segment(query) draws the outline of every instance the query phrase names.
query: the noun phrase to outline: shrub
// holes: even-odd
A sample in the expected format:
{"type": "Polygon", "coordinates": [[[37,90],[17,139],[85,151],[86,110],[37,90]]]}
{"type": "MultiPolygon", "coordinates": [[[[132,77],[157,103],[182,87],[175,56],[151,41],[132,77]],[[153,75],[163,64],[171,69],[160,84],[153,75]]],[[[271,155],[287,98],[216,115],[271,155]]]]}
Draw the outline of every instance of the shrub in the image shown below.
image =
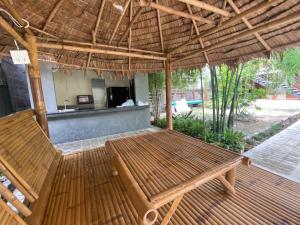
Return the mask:
{"type": "MultiPolygon", "coordinates": [[[[244,137],[242,133],[234,131],[230,129],[227,130],[223,133],[216,133],[211,131],[211,122],[204,123],[204,122],[196,117],[191,116],[187,118],[184,116],[178,116],[173,121],[173,128],[177,131],[202,140],[206,139],[206,142],[214,144],[236,152],[239,152],[244,149],[244,137]]],[[[166,119],[159,119],[155,125],[161,128],[166,128],[166,119]]]]}

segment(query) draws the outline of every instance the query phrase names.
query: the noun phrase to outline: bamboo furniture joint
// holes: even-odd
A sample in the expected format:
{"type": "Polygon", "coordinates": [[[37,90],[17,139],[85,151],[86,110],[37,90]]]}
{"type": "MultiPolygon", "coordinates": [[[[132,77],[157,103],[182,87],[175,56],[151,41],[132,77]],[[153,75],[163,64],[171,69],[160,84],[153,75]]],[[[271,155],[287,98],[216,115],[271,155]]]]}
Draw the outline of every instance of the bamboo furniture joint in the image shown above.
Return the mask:
{"type": "Polygon", "coordinates": [[[113,153],[112,164],[113,162],[113,175],[120,175],[121,179],[127,187],[129,195],[137,209],[139,217],[139,223],[149,225],[154,224],[158,217],[158,213],[157,209],[173,201],[161,224],[164,225],[168,224],[172,216],[175,212],[185,194],[191,191],[213,179],[218,179],[225,188],[227,193],[231,194],[235,193],[235,184],[236,168],[242,160],[249,165],[249,159],[221,148],[207,144],[199,140],[174,131],[169,130],[165,131],[145,134],[106,142],[106,148],[113,153]]]}

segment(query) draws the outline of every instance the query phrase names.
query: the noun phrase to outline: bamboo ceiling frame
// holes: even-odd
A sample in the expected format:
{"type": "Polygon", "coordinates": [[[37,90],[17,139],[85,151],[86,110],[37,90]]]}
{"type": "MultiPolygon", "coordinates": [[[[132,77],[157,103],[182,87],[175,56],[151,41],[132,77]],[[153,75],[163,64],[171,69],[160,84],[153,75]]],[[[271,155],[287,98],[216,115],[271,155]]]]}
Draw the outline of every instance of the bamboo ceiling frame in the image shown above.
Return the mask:
{"type": "MultiPolygon", "coordinates": [[[[93,45],[91,46],[92,48],[97,41],[96,40],[96,39],[98,31],[99,26],[100,24],[101,18],[103,11],[106,0],[102,0],[100,8],[98,14],[94,30],[92,30],[92,39],[93,45]]],[[[88,58],[86,68],[87,69],[89,68],[92,57],[92,53],[91,52],[88,54],[88,58]]]]}
{"type": "Polygon", "coordinates": [[[182,17],[190,19],[198,20],[197,21],[209,24],[214,24],[214,21],[198,16],[189,14],[181,11],[176,10],[172,8],[165,6],[152,2],[148,2],[145,0],[139,0],[140,6],[143,7],[151,7],[151,8],[163,11],[167,13],[176,15],[182,17]]]}
{"type": "MultiPolygon", "coordinates": [[[[266,50],[271,51],[271,48],[261,36],[258,32],[254,33],[255,36],[258,41],[263,45],[266,50]]],[[[233,1],[234,0],[226,0],[230,5],[236,13],[236,14],[240,14],[242,12],[239,9],[233,1]]],[[[246,17],[243,17],[242,20],[245,25],[250,29],[253,29],[253,26],[252,25],[246,17]]]]}
{"type": "MultiPolygon", "coordinates": [[[[200,34],[197,24],[195,20],[192,20],[192,23],[197,35],[199,35],[200,34]]],[[[210,61],[208,55],[206,51],[203,52],[203,53],[206,60],[209,65],[209,63],[210,61]]],[[[204,48],[204,44],[202,38],[199,38],[198,40],[200,45],[202,49],[204,48]]],[[[191,6],[187,3],[186,4],[186,5],[190,14],[193,14],[191,6]]]]}
{"type": "Polygon", "coordinates": [[[232,17],[224,22],[223,22],[221,26],[217,26],[210,29],[201,33],[195,37],[180,45],[174,48],[167,53],[168,56],[170,56],[175,52],[189,44],[190,44],[196,41],[200,38],[203,38],[209,35],[227,27],[229,25],[231,25],[239,21],[243,18],[252,14],[258,11],[266,8],[276,3],[282,1],[280,0],[268,0],[268,1],[260,3],[260,4],[248,9],[233,17],[232,17]]]}
{"type": "Polygon", "coordinates": [[[130,0],[126,0],[126,2],[125,2],[123,11],[120,16],[115,26],[111,37],[108,43],[108,44],[112,44],[110,43],[112,42],[115,35],[124,16],[126,12],[130,2],[132,1],[130,0]]]}
{"type": "Polygon", "coordinates": [[[49,15],[45,22],[44,26],[43,26],[42,30],[45,31],[48,25],[52,20],[55,16],[57,12],[60,8],[65,0],[58,0],[56,4],[52,10],[51,10],[49,15]]]}
{"type": "Polygon", "coordinates": [[[173,62],[180,61],[189,58],[205,51],[209,51],[222,47],[227,44],[232,42],[249,36],[262,31],[270,29],[274,27],[280,26],[284,24],[292,22],[297,20],[300,19],[300,11],[296,11],[296,12],[284,17],[257,26],[252,29],[244,31],[241,32],[225,39],[220,41],[219,42],[212,45],[206,47],[200,50],[196,50],[180,58],[178,58],[172,61],[173,62]]]}
{"type": "Polygon", "coordinates": [[[212,12],[219,14],[223,16],[229,17],[230,15],[230,13],[223,9],[221,9],[217,7],[213,6],[202,1],[194,0],[178,0],[178,1],[191,5],[195,6],[202,9],[205,9],[212,12]]]}

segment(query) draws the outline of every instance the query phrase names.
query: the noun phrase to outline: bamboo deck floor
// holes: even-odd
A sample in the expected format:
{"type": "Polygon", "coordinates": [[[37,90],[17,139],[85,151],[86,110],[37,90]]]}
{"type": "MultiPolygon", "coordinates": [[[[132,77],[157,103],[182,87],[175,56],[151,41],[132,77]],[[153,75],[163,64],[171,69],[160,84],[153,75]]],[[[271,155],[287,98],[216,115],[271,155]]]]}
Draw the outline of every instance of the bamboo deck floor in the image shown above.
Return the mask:
{"type": "MultiPolygon", "coordinates": [[[[289,224],[300,225],[300,185],[253,166],[249,168],[239,165],[238,170],[236,187],[237,193],[233,196],[226,195],[216,179],[185,195],[183,200],[169,224],[174,225],[197,225],[201,224],[212,225],[260,225],[289,224]]],[[[119,177],[112,177],[111,172],[110,154],[104,147],[92,150],[65,156],[58,169],[48,204],[43,225],[135,225],[137,215],[128,197],[119,177]]],[[[168,208],[166,206],[159,209],[159,220],[157,224],[161,221],[161,216],[167,212],[168,208]]]]}

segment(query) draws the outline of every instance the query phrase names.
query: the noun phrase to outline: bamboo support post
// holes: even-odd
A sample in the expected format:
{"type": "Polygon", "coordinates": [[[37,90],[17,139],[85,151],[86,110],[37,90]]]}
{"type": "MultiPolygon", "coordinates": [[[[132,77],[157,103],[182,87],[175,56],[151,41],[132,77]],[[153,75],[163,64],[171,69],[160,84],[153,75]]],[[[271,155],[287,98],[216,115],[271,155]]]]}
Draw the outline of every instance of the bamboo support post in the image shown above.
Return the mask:
{"type": "Polygon", "coordinates": [[[106,148],[110,150],[113,153],[114,157],[112,161],[113,165],[113,166],[118,173],[125,186],[129,196],[138,214],[139,220],[143,222],[143,225],[151,225],[155,223],[158,217],[158,211],[148,199],[128,169],[126,165],[119,155],[114,147],[109,140],[106,143],[106,148]]]}
{"type": "Polygon", "coordinates": [[[46,110],[43,93],[42,88],[41,79],[38,61],[38,57],[37,46],[36,37],[32,35],[26,34],[26,39],[29,46],[28,52],[31,63],[28,67],[29,76],[30,80],[31,87],[35,110],[36,118],[42,129],[46,134],[48,137],[49,135],[48,124],[46,114],[46,110]]]}
{"type": "Polygon", "coordinates": [[[167,129],[173,130],[172,107],[172,77],[171,64],[169,59],[168,59],[165,64],[165,68],[166,90],[166,111],[167,129]]]}
{"type": "MultiPolygon", "coordinates": [[[[235,186],[236,176],[236,169],[235,167],[233,168],[227,172],[225,178],[226,176],[226,179],[231,186],[233,187],[235,186]]],[[[227,193],[229,193],[230,195],[231,192],[230,188],[227,188],[227,193]]]]}
{"type": "Polygon", "coordinates": [[[32,212],[21,202],[9,191],[0,181],[0,195],[2,196],[14,206],[20,212],[26,217],[31,215],[32,212]]]}
{"type": "Polygon", "coordinates": [[[167,225],[174,214],[180,203],[183,197],[183,195],[182,195],[178,197],[173,201],[173,202],[169,210],[163,219],[162,223],[160,224],[163,225],[167,225]]]}
{"type": "Polygon", "coordinates": [[[235,194],[236,192],[234,186],[229,183],[223,175],[222,175],[218,177],[218,179],[223,185],[226,189],[226,193],[231,194],[235,194]]]}

